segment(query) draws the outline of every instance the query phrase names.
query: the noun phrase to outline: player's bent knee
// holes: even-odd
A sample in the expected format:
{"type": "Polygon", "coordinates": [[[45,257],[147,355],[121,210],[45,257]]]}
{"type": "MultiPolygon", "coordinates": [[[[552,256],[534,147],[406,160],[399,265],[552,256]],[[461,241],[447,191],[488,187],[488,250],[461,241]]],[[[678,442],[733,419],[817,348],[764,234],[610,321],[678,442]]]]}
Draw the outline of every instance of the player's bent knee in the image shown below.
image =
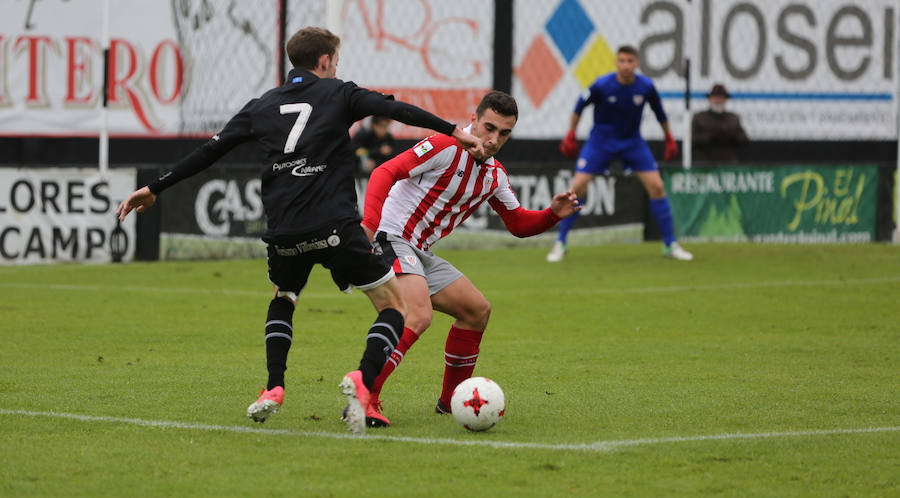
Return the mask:
{"type": "Polygon", "coordinates": [[[491,305],[489,301],[485,300],[483,306],[481,310],[481,316],[484,323],[486,325],[489,319],[491,312],[491,305]]]}
{"type": "Polygon", "coordinates": [[[407,306],[394,277],[381,285],[364,291],[378,312],[388,308],[394,309],[401,313],[405,317],[408,315],[407,306]]]}
{"type": "Polygon", "coordinates": [[[491,306],[490,302],[486,300],[482,300],[474,306],[466,309],[464,314],[459,318],[464,322],[470,324],[471,328],[479,330],[486,328],[491,312],[491,306]]]}
{"type": "Polygon", "coordinates": [[[408,309],[406,303],[400,294],[395,294],[390,296],[390,298],[383,301],[381,305],[376,304],[376,309],[380,312],[387,308],[392,308],[398,311],[403,315],[405,320],[408,315],[408,309]]]}
{"type": "Polygon", "coordinates": [[[645,189],[648,195],[652,199],[656,199],[661,198],[666,196],[664,184],[661,179],[651,179],[645,181],[644,184],[645,189]]]}
{"type": "Polygon", "coordinates": [[[430,311],[426,314],[417,313],[413,310],[411,310],[407,317],[405,326],[410,329],[418,335],[421,335],[431,324],[433,315],[430,311]]]}

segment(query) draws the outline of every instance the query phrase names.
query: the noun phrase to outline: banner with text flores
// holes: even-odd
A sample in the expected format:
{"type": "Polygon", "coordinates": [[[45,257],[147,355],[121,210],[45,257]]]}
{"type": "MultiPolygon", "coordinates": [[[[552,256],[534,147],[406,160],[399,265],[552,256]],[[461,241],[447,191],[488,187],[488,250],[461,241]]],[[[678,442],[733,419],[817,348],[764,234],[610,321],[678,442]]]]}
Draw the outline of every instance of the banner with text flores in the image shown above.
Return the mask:
{"type": "Polygon", "coordinates": [[[135,248],[135,217],[131,216],[122,224],[116,220],[115,211],[119,203],[135,189],[135,169],[114,169],[103,176],[94,168],[0,168],[0,265],[75,262],[107,263],[113,261],[129,261],[133,259],[135,248]]]}
{"type": "Polygon", "coordinates": [[[740,167],[696,168],[690,171],[663,171],[665,186],[672,208],[677,233],[682,240],[707,241],[742,241],[784,243],[852,243],[876,241],[876,217],[878,172],[876,166],[847,165],[834,167],[740,167]]]}

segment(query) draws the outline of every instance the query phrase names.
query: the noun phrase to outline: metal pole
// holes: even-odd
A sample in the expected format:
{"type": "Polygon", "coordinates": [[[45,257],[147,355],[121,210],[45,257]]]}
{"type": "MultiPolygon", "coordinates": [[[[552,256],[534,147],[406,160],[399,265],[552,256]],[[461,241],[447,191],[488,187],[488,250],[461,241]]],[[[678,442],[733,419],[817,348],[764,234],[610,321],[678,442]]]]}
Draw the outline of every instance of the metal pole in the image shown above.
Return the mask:
{"type": "Polygon", "coordinates": [[[288,11],[287,0],[281,0],[279,3],[279,29],[277,58],[277,85],[283,84],[286,76],[285,57],[285,48],[287,32],[287,21],[288,11]]]}
{"type": "Polygon", "coordinates": [[[897,62],[894,75],[896,83],[896,89],[893,97],[894,101],[895,117],[897,124],[895,132],[895,136],[897,140],[897,152],[894,187],[895,191],[895,226],[893,239],[895,244],[900,244],[900,185],[897,184],[900,183],[900,58],[895,57],[895,61],[897,62]]]}
{"type": "MultiPolygon", "coordinates": [[[[895,92],[893,96],[894,104],[894,108],[896,124],[895,136],[897,140],[897,155],[894,182],[895,196],[894,200],[895,204],[895,225],[893,237],[894,244],[900,244],[900,184],[900,153],[900,57],[894,57],[895,65],[894,77],[895,81],[895,92]]],[[[900,42],[894,47],[900,50],[900,42]]]]}
{"type": "Polygon", "coordinates": [[[696,37],[694,35],[700,28],[696,13],[697,6],[692,3],[691,0],[687,0],[688,5],[685,26],[684,43],[686,54],[684,62],[685,93],[684,97],[685,105],[685,112],[683,122],[682,161],[682,165],[685,170],[689,170],[692,165],[692,135],[691,92],[692,88],[691,77],[691,60],[696,48],[696,37]]]}
{"type": "Polygon", "coordinates": [[[691,168],[692,164],[692,130],[691,123],[692,119],[691,110],[691,60],[689,57],[685,59],[685,107],[683,141],[682,148],[683,168],[687,170],[691,168]]]}
{"type": "Polygon", "coordinates": [[[103,0],[102,25],[102,38],[101,42],[104,56],[104,66],[102,88],[102,103],[100,111],[101,117],[99,140],[99,171],[102,176],[107,176],[109,161],[108,156],[109,146],[108,123],[108,111],[107,107],[108,101],[109,59],[109,14],[110,0],[103,0]]]}

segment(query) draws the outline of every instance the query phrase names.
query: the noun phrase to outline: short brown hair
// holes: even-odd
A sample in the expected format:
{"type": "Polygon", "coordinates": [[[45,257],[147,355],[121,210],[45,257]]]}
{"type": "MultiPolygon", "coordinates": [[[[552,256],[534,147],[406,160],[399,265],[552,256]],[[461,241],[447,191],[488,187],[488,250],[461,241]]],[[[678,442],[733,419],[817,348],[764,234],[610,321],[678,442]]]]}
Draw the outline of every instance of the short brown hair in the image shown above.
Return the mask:
{"type": "Polygon", "coordinates": [[[498,114],[505,116],[512,116],[518,119],[518,113],[517,104],[514,98],[505,92],[495,90],[486,94],[482,99],[476,109],[476,114],[479,118],[484,114],[485,110],[489,108],[498,114]]]}
{"type": "Polygon", "coordinates": [[[293,66],[297,68],[310,69],[315,69],[321,56],[326,55],[334,56],[340,45],[340,38],[326,29],[315,27],[308,27],[300,30],[291,37],[285,47],[287,54],[293,66]]]}
{"type": "Polygon", "coordinates": [[[617,54],[622,53],[629,54],[639,58],[639,52],[634,46],[630,45],[621,45],[617,50],[617,54]]]}

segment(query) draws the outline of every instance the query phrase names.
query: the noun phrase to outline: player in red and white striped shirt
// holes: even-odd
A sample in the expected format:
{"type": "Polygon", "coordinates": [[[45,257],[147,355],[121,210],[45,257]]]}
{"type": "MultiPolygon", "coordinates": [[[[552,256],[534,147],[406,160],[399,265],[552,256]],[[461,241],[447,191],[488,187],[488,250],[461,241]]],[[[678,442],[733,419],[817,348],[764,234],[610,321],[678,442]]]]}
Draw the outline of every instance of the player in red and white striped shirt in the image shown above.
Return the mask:
{"type": "Polygon", "coordinates": [[[392,264],[408,310],[404,331],[397,347],[374,384],[366,414],[368,426],[388,426],[390,421],[381,414],[380,391],[386,379],[398,365],[406,352],[430,324],[434,309],[454,317],[445,346],[445,370],[441,395],[436,406],[436,413],[449,413],[450,399],[455,386],[472,375],[478,355],[480,342],[490,314],[490,304],[476,287],[456,268],[430,251],[430,247],[454,229],[486,202],[497,212],[510,232],[517,237],[528,237],[545,231],[580,208],[573,192],[569,191],[555,195],[549,208],[537,211],[523,209],[511,188],[506,170],[493,157],[508,139],[517,120],[518,112],[515,100],[504,92],[492,91],[482,99],[466,131],[481,139],[486,154],[484,158],[473,157],[454,138],[437,135],[431,136],[372,171],[365,197],[363,228],[382,250],[384,257],[392,264]]]}

